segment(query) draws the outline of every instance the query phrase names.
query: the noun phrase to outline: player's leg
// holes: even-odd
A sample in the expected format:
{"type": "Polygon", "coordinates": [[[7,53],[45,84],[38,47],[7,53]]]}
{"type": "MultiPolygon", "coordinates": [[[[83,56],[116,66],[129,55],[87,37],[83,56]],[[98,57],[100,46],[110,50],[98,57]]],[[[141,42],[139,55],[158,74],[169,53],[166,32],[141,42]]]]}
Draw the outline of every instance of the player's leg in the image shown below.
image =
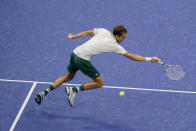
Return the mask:
{"type": "Polygon", "coordinates": [[[95,78],[93,78],[93,81],[85,83],[86,84],[76,87],[71,87],[67,86],[65,89],[68,94],[68,101],[71,107],[74,105],[74,99],[76,95],[79,91],[89,90],[99,88],[103,86],[104,84],[104,82],[101,76],[95,78]]]}
{"type": "Polygon", "coordinates": [[[76,73],[77,72],[69,73],[71,72],[67,72],[66,75],[63,76],[58,78],[52,85],[55,89],[56,88],[60,86],[61,84],[71,81],[74,77],[76,73]]]}
{"type": "Polygon", "coordinates": [[[48,88],[41,92],[36,95],[35,100],[38,104],[41,104],[41,102],[46,95],[51,91],[55,89],[64,83],[72,80],[74,77],[76,73],[77,72],[69,73],[71,72],[67,72],[66,75],[63,76],[58,78],[55,82],[48,87],[48,88]]]}
{"type": "Polygon", "coordinates": [[[64,76],[58,78],[53,84],[49,86],[49,89],[48,87],[45,91],[44,89],[45,95],[46,95],[51,91],[58,87],[64,83],[71,81],[74,77],[76,73],[77,72],[69,73],[71,72],[67,72],[64,76]]]}
{"type": "Polygon", "coordinates": [[[103,86],[104,85],[104,81],[100,74],[94,66],[89,62],[83,61],[85,62],[81,61],[80,64],[80,69],[84,74],[93,79],[93,81],[89,82],[86,83],[78,87],[76,87],[72,88],[74,92],[76,92],[77,94],[78,91],[89,90],[98,88],[103,86]]]}
{"type": "Polygon", "coordinates": [[[104,81],[102,77],[100,75],[99,77],[93,78],[93,81],[85,83],[83,86],[84,86],[84,90],[89,90],[99,88],[103,86],[104,85],[104,81]]]}
{"type": "Polygon", "coordinates": [[[68,72],[67,71],[66,75],[59,78],[51,85],[45,90],[42,92],[38,93],[36,97],[35,96],[35,101],[39,104],[41,104],[41,102],[43,99],[48,93],[49,92],[60,86],[62,83],[67,82],[73,79],[75,75],[78,70],[77,66],[74,64],[74,55],[72,54],[70,58],[70,62],[67,68],[68,72]]]}
{"type": "Polygon", "coordinates": [[[104,85],[104,81],[100,75],[99,77],[93,78],[93,81],[89,82],[86,83],[82,85],[77,87],[73,87],[72,90],[76,93],[78,93],[78,91],[89,90],[99,88],[103,86],[104,85]]]}
{"type": "Polygon", "coordinates": [[[65,89],[68,95],[68,101],[71,107],[74,105],[74,99],[76,95],[79,91],[89,90],[99,88],[103,86],[104,84],[104,82],[101,76],[97,76],[99,77],[93,78],[93,81],[85,83],[86,84],[76,87],[71,87],[67,86],[65,89]]]}
{"type": "Polygon", "coordinates": [[[68,99],[70,106],[73,106],[74,99],[77,92],[78,93],[80,91],[89,90],[101,87],[104,85],[104,82],[101,76],[100,75],[100,74],[96,69],[90,62],[91,61],[87,61],[80,58],[76,56],[75,57],[75,61],[74,61],[77,66],[83,73],[93,79],[93,81],[89,82],[86,83],[80,86],[76,87],[66,87],[65,89],[68,95],[68,99]]]}

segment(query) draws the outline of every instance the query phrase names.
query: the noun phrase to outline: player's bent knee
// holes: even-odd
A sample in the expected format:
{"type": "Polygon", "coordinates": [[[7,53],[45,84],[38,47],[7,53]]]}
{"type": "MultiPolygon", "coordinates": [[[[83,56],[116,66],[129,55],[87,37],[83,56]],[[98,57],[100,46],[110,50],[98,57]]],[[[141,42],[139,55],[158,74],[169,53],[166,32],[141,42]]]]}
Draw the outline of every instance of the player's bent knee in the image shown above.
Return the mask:
{"type": "Polygon", "coordinates": [[[103,80],[98,82],[98,86],[100,87],[104,86],[104,81],[103,80]]]}
{"type": "Polygon", "coordinates": [[[101,87],[105,86],[104,85],[104,83],[102,83],[98,86],[101,87]]]}
{"type": "Polygon", "coordinates": [[[74,78],[72,77],[68,77],[67,80],[70,81],[74,78]]]}
{"type": "Polygon", "coordinates": [[[64,82],[66,82],[71,81],[74,77],[76,73],[77,72],[71,73],[68,72],[64,77],[64,82]]]}
{"type": "Polygon", "coordinates": [[[101,76],[98,77],[93,80],[97,83],[97,87],[101,87],[104,86],[104,81],[101,76]]]}

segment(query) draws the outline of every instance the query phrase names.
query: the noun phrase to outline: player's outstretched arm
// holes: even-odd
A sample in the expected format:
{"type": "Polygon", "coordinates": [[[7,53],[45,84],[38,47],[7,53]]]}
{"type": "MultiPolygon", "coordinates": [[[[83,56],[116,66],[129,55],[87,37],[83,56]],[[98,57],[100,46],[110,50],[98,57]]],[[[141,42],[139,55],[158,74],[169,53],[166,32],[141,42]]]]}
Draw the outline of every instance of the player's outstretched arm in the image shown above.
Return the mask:
{"type": "Polygon", "coordinates": [[[74,39],[79,37],[92,36],[94,35],[94,31],[92,30],[88,30],[90,31],[85,31],[77,34],[75,35],[74,35],[70,33],[68,33],[67,38],[70,39],[74,39]]]}
{"type": "Polygon", "coordinates": [[[127,52],[123,55],[135,61],[149,61],[157,63],[161,62],[159,61],[161,60],[157,57],[145,57],[138,55],[127,52]]]}
{"type": "Polygon", "coordinates": [[[123,55],[135,61],[146,61],[146,58],[142,56],[134,54],[127,52],[123,55]]]}

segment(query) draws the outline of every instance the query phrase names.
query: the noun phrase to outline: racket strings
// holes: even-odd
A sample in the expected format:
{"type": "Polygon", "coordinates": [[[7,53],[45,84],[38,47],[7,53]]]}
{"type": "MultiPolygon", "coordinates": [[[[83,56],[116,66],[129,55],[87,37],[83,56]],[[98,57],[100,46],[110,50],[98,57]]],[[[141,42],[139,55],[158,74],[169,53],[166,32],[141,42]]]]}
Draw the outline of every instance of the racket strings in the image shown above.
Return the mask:
{"type": "Polygon", "coordinates": [[[184,78],[185,73],[183,69],[181,67],[177,66],[171,66],[166,69],[166,70],[168,77],[174,80],[178,80],[182,78],[183,76],[184,78]]]}

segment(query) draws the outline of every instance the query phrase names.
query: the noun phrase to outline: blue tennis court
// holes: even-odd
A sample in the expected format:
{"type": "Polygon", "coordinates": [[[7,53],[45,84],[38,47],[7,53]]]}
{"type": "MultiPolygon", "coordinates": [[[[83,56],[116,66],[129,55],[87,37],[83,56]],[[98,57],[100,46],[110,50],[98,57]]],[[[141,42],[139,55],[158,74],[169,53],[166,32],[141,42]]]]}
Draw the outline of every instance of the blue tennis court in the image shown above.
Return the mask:
{"type": "Polygon", "coordinates": [[[147,1],[141,0],[124,0],[120,1],[108,0],[99,1],[97,0],[70,1],[66,0],[45,0],[41,1],[35,0],[28,0],[12,1],[0,0],[0,90],[0,131],[8,131],[6,130],[14,131],[52,131],[56,130],[63,131],[196,131],[196,88],[196,52],[195,54],[196,46],[196,19],[195,15],[196,9],[196,1],[192,0],[151,0],[147,1]],[[127,51],[144,56],[157,56],[167,63],[180,65],[185,69],[186,73],[185,77],[178,81],[170,80],[167,76],[164,69],[161,65],[148,62],[136,62],[114,53],[100,55],[92,58],[92,63],[99,71],[105,82],[105,86],[99,89],[81,92],[76,96],[74,108],[69,106],[64,88],[67,84],[72,85],[82,84],[91,80],[80,72],[78,72],[75,78],[70,82],[65,84],[48,94],[47,98],[39,105],[35,104],[34,98],[37,93],[44,90],[55,80],[66,73],[70,55],[74,48],[88,40],[91,37],[86,37],[70,40],[66,38],[68,33],[77,33],[95,28],[105,28],[112,31],[112,27],[117,24],[123,24],[128,30],[127,39],[121,44],[127,51]],[[119,96],[119,91],[124,91],[126,96],[119,96]]]}

